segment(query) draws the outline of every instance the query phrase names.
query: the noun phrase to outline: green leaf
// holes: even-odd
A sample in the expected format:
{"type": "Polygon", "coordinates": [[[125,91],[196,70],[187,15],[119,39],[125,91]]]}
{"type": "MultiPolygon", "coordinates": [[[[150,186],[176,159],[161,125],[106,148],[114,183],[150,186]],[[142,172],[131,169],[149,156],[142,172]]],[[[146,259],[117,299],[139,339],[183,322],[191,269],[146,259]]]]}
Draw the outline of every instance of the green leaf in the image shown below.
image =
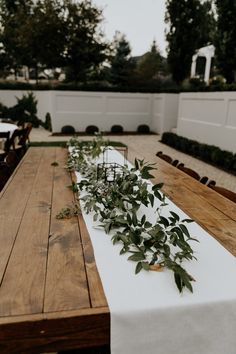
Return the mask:
{"type": "Polygon", "coordinates": [[[155,190],[154,193],[155,197],[159,199],[161,202],[162,200],[162,194],[157,190],[155,190]]]}
{"type": "Polygon", "coordinates": [[[145,223],[146,219],[146,215],[144,214],[141,219],[141,225],[143,225],[145,223]]]}
{"type": "Polygon", "coordinates": [[[107,222],[104,226],[104,229],[107,234],[110,232],[112,223],[111,222],[107,222]]]}
{"type": "Polygon", "coordinates": [[[168,219],[162,216],[160,216],[160,220],[159,223],[165,225],[163,226],[168,227],[169,226],[169,222],[168,219]]]}
{"type": "Polygon", "coordinates": [[[183,288],[183,284],[182,280],[180,276],[177,272],[174,272],[174,276],[175,282],[180,293],[181,293],[183,288]]]}
{"type": "Polygon", "coordinates": [[[152,208],[154,205],[154,195],[153,194],[149,194],[148,197],[150,201],[152,208]]]}
{"type": "Polygon", "coordinates": [[[137,261],[141,261],[145,259],[145,257],[142,252],[134,252],[128,259],[128,260],[137,261]]]}
{"type": "Polygon", "coordinates": [[[170,214],[174,217],[175,220],[179,221],[180,219],[180,218],[175,212],[171,211],[170,210],[170,214]]]}
{"type": "Polygon", "coordinates": [[[115,222],[120,224],[125,225],[127,224],[127,220],[124,220],[126,219],[122,216],[119,216],[115,218],[115,222]]]}
{"type": "Polygon", "coordinates": [[[185,235],[189,238],[190,236],[189,232],[185,225],[184,224],[180,224],[179,226],[185,235]]]}
{"type": "Polygon", "coordinates": [[[142,268],[147,271],[150,270],[150,267],[148,262],[141,262],[142,268]]]}
{"type": "Polygon", "coordinates": [[[135,269],[135,274],[137,274],[143,269],[142,264],[141,262],[138,262],[135,269]]]}
{"type": "Polygon", "coordinates": [[[183,219],[182,222],[191,223],[195,221],[191,219],[183,219]]]}
{"type": "Polygon", "coordinates": [[[158,183],[160,184],[155,184],[152,188],[153,191],[158,190],[159,190],[163,187],[164,183],[158,183]]]}
{"type": "Polygon", "coordinates": [[[129,213],[127,213],[127,221],[129,225],[132,225],[132,219],[129,213]]]}
{"type": "Polygon", "coordinates": [[[135,169],[138,170],[139,170],[139,164],[137,159],[135,157],[135,169]]]}
{"type": "Polygon", "coordinates": [[[152,224],[148,221],[147,220],[144,224],[144,226],[146,229],[152,227],[152,224]]]}
{"type": "Polygon", "coordinates": [[[133,213],[132,216],[132,221],[134,226],[137,226],[138,222],[136,213],[133,213]]]}

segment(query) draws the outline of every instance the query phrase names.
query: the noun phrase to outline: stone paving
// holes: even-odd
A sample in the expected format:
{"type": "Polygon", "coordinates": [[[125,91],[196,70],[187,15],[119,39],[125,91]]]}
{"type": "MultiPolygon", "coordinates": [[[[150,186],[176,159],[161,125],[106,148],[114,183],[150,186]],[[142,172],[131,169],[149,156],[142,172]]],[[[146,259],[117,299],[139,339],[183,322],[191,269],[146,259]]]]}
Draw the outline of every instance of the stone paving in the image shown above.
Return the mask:
{"type": "MultiPolygon", "coordinates": [[[[200,176],[207,176],[211,180],[215,180],[217,185],[224,187],[236,192],[236,176],[230,174],[197,159],[176,150],[168,146],[161,143],[159,135],[108,135],[109,140],[124,142],[128,147],[128,151],[132,151],[132,157],[137,151],[137,156],[140,156],[150,162],[156,162],[159,160],[155,155],[158,150],[185,164],[185,166],[195,170],[200,176]]],[[[67,136],[53,136],[47,131],[42,128],[34,128],[31,133],[30,136],[31,141],[65,141],[71,138],[67,136]]],[[[80,136],[80,140],[87,140],[91,139],[91,136],[80,136]]]]}

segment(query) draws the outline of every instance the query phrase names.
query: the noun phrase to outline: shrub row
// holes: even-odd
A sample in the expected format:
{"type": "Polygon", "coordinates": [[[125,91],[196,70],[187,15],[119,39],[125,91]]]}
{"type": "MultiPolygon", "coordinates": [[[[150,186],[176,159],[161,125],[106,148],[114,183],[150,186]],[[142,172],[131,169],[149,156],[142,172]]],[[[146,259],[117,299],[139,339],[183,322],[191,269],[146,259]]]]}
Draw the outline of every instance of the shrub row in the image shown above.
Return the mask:
{"type": "Polygon", "coordinates": [[[222,150],[218,147],[211,145],[200,143],[196,141],[180,136],[174,133],[166,132],[162,134],[161,142],[187,154],[202,160],[224,170],[233,174],[236,174],[236,154],[225,150],[222,150]]]}
{"type": "MultiPolygon", "coordinates": [[[[61,128],[61,133],[67,135],[72,135],[76,133],[76,131],[74,127],[70,125],[66,125],[61,128]]],[[[137,126],[137,133],[142,134],[148,134],[150,133],[150,129],[148,125],[144,124],[137,126]]],[[[86,134],[91,135],[95,134],[95,133],[99,132],[99,128],[97,126],[93,125],[90,125],[86,127],[85,132],[86,134]]],[[[123,127],[120,125],[113,125],[111,128],[111,133],[116,134],[122,134],[124,131],[123,127]]]]}
{"type": "Polygon", "coordinates": [[[113,92],[120,92],[143,93],[169,93],[192,92],[204,92],[227,91],[236,91],[236,83],[232,84],[225,84],[220,82],[213,82],[209,87],[203,82],[196,79],[191,79],[188,84],[185,84],[181,86],[177,85],[172,82],[164,85],[155,83],[153,84],[138,85],[134,83],[133,85],[112,86],[107,84],[103,82],[93,82],[85,84],[72,82],[68,83],[52,83],[50,82],[46,83],[44,82],[36,84],[33,84],[25,82],[7,82],[9,81],[0,82],[0,90],[49,90],[82,91],[90,91],[113,92]]]}

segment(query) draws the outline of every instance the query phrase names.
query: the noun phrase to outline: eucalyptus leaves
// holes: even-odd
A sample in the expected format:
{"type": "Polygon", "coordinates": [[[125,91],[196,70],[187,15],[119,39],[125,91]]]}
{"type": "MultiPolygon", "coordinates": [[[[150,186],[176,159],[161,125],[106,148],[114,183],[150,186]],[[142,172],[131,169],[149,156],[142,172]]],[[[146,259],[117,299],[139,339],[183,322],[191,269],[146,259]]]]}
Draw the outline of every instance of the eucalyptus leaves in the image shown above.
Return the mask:
{"type": "Polygon", "coordinates": [[[162,213],[166,205],[165,197],[160,190],[163,184],[151,185],[148,180],[153,177],[150,172],[154,169],[154,165],[146,163],[142,160],[135,160],[135,166],[129,170],[128,165],[123,166],[121,171],[116,175],[113,183],[104,183],[103,175],[97,175],[96,165],[93,160],[102,150],[102,139],[100,136],[98,141],[93,142],[94,149],[91,149],[92,154],[88,154],[88,148],[84,154],[83,149],[83,145],[78,145],[73,142],[73,148],[69,160],[69,168],[73,167],[80,172],[83,178],[78,184],[79,190],[83,192],[83,206],[86,213],[93,213],[96,224],[103,228],[107,234],[111,234],[113,243],[117,243],[121,245],[120,254],[127,254],[130,261],[134,261],[136,264],[135,272],[138,273],[142,270],[161,270],[165,267],[173,271],[175,282],[180,292],[186,287],[192,292],[193,290],[191,282],[195,280],[182,266],[183,260],[189,260],[196,259],[193,254],[189,241],[197,241],[191,237],[187,228],[185,225],[193,220],[187,219],[181,220],[179,216],[174,212],[170,211],[169,215],[164,217],[162,213]],[[155,222],[150,222],[144,212],[145,208],[152,208],[155,212],[155,222]],[[80,165],[83,169],[78,169],[80,165]]]}

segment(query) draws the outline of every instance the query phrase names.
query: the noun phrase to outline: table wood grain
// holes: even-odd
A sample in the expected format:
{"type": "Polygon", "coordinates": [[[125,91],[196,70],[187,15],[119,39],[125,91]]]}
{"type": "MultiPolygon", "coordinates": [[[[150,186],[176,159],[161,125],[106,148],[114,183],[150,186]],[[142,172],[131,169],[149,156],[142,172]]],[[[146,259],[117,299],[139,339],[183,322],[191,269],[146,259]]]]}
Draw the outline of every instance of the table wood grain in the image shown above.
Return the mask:
{"type": "MultiPolygon", "coordinates": [[[[0,353],[39,353],[102,345],[110,343],[110,313],[94,258],[91,242],[82,216],[61,220],[56,219],[57,213],[64,207],[72,203],[75,197],[69,187],[74,177],[65,168],[67,150],[59,147],[39,147],[29,149],[0,195],[0,353]],[[53,166],[52,162],[57,162],[59,166],[53,166]]],[[[181,171],[164,161],[160,160],[154,173],[154,183],[164,182],[163,190],[170,199],[213,236],[236,257],[236,204],[221,196],[211,189],[188,176],[181,171]]]]}
{"type": "Polygon", "coordinates": [[[78,348],[102,345],[110,342],[110,317],[108,307],[94,259],[91,243],[82,217],[60,220],[56,218],[57,213],[64,207],[72,203],[74,199],[74,195],[68,187],[72,182],[72,177],[65,168],[67,150],[60,148],[30,148],[8,183],[3,190],[0,196],[0,277],[1,281],[0,292],[0,353],[39,353],[74,348],[78,348]],[[52,166],[52,162],[57,162],[59,166],[52,166]]]}

